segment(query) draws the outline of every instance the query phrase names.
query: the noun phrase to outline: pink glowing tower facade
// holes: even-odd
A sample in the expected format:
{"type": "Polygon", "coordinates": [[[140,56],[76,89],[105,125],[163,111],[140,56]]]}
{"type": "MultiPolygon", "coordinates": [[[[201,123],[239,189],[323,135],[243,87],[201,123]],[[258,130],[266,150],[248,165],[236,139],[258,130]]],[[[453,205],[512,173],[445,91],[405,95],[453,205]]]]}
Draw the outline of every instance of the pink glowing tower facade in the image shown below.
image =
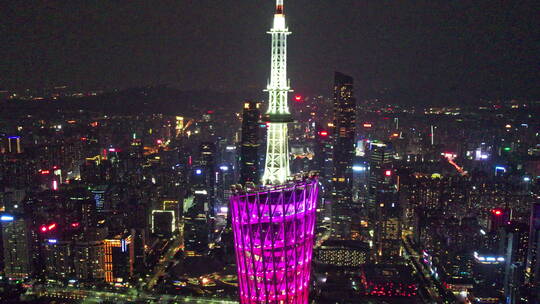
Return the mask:
{"type": "Polygon", "coordinates": [[[245,193],[237,193],[231,197],[231,212],[235,244],[239,284],[240,302],[244,304],[267,303],[308,304],[310,273],[316,216],[316,207],[318,191],[318,184],[317,179],[288,184],[245,193]]]}

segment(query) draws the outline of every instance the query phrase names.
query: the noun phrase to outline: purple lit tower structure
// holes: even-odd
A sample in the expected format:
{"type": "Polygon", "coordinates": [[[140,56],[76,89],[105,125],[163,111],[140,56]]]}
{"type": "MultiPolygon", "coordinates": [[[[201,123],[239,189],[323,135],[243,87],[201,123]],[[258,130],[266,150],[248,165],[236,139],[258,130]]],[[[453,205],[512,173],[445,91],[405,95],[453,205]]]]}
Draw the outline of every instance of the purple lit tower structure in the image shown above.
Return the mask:
{"type": "Polygon", "coordinates": [[[231,200],[233,229],[234,233],[241,303],[286,303],[303,304],[308,302],[310,273],[316,216],[316,206],[318,191],[317,180],[273,187],[233,196],[231,200]]]}
{"type": "Polygon", "coordinates": [[[238,273],[240,302],[244,304],[269,303],[282,304],[308,304],[310,274],[316,216],[316,208],[318,192],[318,182],[316,178],[291,181],[289,166],[288,138],[287,123],[292,120],[287,103],[287,94],[290,90],[286,74],[286,38],[290,33],[286,27],[283,0],[277,0],[274,25],[270,32],[272,39],[272,69],[270,81],[267,90],[269,94],[269,106],[266,115],[269,122],[267,130],[267,149],[264,174],[260,186],[236,191],[231,197],[231,217],[234,236],[238,273]]]}

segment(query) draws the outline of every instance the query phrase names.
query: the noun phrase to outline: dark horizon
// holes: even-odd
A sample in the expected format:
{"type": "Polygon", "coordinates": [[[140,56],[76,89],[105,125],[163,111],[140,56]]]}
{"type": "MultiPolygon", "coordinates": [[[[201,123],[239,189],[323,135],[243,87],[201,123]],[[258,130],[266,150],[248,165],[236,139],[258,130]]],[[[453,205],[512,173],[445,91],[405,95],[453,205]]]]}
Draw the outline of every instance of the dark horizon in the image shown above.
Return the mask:
{"type": "MultiPolygon", "coordinates": [[[[289,75],[292,87],[300,94],[330,94],[333,71],[341,71],[355,78],[357,97],[362,98],[380,96],[421,103],[457,102],[485,98],[513,98],[534,100],[540,98],[538,63],[538,47],[534,40],[538,35],[539,22],[535,15],[534,2],[504,3],[477,0],[474,5],[447,1],[423,1],[417,5],[347,0],[339,1],[284,1],[288,24],[293,34],[289,40],[289,75]]],[[[0,89],[38,89],[64,85],[85,89],[101,89],[124,88],[167,84],[183,90],[209,90],[223,92],[256,92],[263,89],[269,75],[270,37],[264,32],[270,28],[274,1],[262,3],[244,0],[234,5],[204,1],[160,1],[147,6],[140,2],[91,4],[75,1],[64,3],[51,2],[34,5],[10,1],[3,11],[4,31],[0,61],[4,73],[0,77],[0,89]]]]}

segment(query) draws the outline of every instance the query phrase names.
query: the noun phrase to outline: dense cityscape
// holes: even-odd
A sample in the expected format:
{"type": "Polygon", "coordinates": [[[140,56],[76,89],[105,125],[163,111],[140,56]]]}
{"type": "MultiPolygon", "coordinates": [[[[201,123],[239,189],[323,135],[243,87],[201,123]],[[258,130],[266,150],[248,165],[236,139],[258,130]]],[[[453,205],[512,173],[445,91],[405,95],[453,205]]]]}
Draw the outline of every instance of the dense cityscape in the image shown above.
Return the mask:
{"type": "Polygon", "coordinates": [[[277,0],[271,30],[271,60],[265,70],[270,72],[265,95],[254,97],[198,91],[187,92],[163,85],[113,90],[82,90],[61,86],[37,90],[2,90],[0,96],[0,303],[478,303],[540,304],[540,100],[479,98],[475,103],[422,106],[389,101],[383,98],[360,98],[355,87],[359,82],[342,70],[325,76],[332,89],[323,95],[294,92],[287,73],[287,39],[292,30],[286,22],[284,0],[277,0]]]}

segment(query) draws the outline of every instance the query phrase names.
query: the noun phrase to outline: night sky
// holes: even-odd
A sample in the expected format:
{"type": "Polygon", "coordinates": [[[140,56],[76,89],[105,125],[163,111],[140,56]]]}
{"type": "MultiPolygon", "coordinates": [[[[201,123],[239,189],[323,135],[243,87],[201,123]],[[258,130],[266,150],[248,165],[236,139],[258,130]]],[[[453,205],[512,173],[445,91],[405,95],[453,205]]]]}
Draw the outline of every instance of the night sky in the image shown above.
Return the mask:
{"type": "MultiPolygon", "coordinates": [[[[186,90],[248,91],[262,89],[266,84],[270,66],[270,37],[265,32],[271,27],[274,0],[207,0],[89,1],[69,0],[15,1],[2,1],[0,12],[0,88],[38,88],[66,85],[87,89],[102,88],[108,89],[161,84],[168,84],[186,90]]],[[[289,36],[289,75],[293,88],[300,92],[329,94],[334,70],[338,70],[355,76],[357,94],[363,98],[391,92],[433,100],[453,100],[463,96],[539,98],[540,69],[538,1],[460,0],[393,0],[285,0],[288,23],[293,35],[289,36]]]]}

